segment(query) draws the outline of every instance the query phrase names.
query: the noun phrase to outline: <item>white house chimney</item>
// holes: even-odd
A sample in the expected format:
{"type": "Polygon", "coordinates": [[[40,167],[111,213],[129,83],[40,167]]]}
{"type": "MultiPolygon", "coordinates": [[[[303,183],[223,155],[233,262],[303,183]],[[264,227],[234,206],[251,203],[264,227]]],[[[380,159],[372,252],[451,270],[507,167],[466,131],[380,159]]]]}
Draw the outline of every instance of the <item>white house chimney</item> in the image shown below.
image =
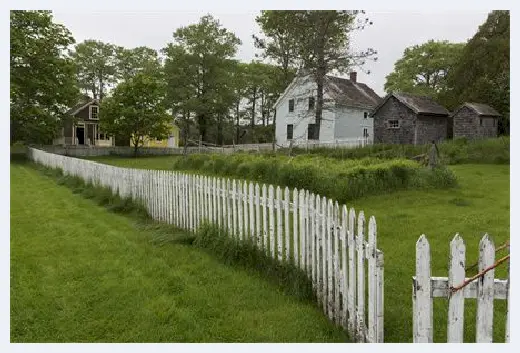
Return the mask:
{"type": "Polygon", "coordinates": [[[350,72],[350,81],[352,81],[354,83],[358,82],[357,81],[357,72],[353,71],[354,72],[350,72]]]}

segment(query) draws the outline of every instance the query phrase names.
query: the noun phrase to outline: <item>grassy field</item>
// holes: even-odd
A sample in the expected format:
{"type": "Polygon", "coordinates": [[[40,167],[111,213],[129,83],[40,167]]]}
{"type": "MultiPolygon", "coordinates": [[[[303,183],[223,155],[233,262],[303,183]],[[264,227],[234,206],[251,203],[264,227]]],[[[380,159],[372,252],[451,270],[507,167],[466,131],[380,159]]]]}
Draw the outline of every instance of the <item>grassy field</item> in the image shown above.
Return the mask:
{"type": "Polygon", "coordinates": [[[138,229],[134,221],[129,218],[111,213],[67,189],[34,169],[22,164],[11,164],[11,342],[344,342],[348,339],[342,332],[332,326],[314,304],[297,300],[262,278],[248,271],[225,265],[205,252],[187,245],[173,244],[158,246],[151,242],[155,235],[153,231],[138,229]]]}
{"type": "MultiPolygon", "coordinates": [[[[385,342],[410,342],[412,338],[412,320],[411,279],[415,270],[415,243],[421,234],[426,234],[430,242],[433,262],[432,276],[448,276],[449,242],[457,232],[463,236],[467,249],[467,265],[477,262],[479,241],[485,232],[489,233],[497,246],[509,239],[509,165],[467,165],[449,166],[458,178],[459,187],[447,190],[409,190],[385,195],[371,196],[358,199],[347,205],[358,210],[364,210],[366,215],[375,215],[378,223],[378,247],[385,252],[385,342]]],[[[160,157],[128,159],[102,157],[97,159],[101,162],[128,167],[154,169],[171,169],[173,157],[160,157]]],[[[439,298],[435,300],[435,329],[434,340],[440,342],[446,341],[447,300],[439,298]]],[[[475,309],[474,300],[466,300],[465,339],[470,342],[475,340],[475,309]]],[[[494,341],[504,341],[505,301],[496,301],[494,341]]],[[[496,269],[496,277],[506,278],[506,265],[496,269]]]]}

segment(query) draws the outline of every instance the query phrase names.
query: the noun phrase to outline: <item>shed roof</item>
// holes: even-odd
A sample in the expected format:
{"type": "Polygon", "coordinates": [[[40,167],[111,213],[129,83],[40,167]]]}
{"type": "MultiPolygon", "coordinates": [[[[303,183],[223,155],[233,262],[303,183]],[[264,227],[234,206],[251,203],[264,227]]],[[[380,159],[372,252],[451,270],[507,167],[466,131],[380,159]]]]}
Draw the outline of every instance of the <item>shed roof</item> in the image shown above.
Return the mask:
{"type": "Polygon", "coordinates": [[[82,96],[75,105],[70,108],[67,112],[67,114],[74,115],[76,114],[84,108],[92,104],[98,104],[98,101],[95,99],[93,99],[88,96],[82,96]]]}
{"type": "Polygon", "coordinates": [[[495,110],[495,109],[488,105],[480,103],[471,103],[465,102],[461,107],[461,108],[465,106],[472,110],[476,113],[481,116],[488,116],[499,117],[502,115],[495,110]]]}
{"type": "Polygon", "coordinates": [[[396,99],[402,104],[406,106],[410,109],[416,114],[422,114],[444,116],[449,116],[449,112],[446,108],[434,101],[431,97],[414,95],[406,93],[389,93],[383,100],[374,110],[372,114],[373,115],[379,110],[390,97],[394,97],[396,99]]]}

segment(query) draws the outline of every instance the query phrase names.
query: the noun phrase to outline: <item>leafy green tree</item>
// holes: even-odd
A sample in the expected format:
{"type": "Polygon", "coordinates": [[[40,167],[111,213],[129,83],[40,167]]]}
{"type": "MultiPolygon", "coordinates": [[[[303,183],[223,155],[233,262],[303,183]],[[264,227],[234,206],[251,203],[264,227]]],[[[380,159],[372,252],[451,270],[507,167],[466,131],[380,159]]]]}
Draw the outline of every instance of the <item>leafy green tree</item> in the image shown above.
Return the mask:
{"type": "Polygon", "coordinates": [[[166,95],[164,83],[156,77],[148,75],[145,73],[137,73],[136,75],[123,82],[116,86],[111,95],[103,100],[100,107],[100,121],[101,127],[107,134],[126,136],[130,136],[132,144],[134,148],[134,154],[137,155],[139,146],[143,143],[144,137],[162,139],[167,138],[172,120],[171,116],[167,114],[166,95]]]}
{"type": "Polygon", "coordinates": [[[116,50],[117,62],[117,75],[119,79],[126,80],[134,76],[140,72],[145,72],[151,75],[160,74],[162,69],[160,60],[157,51],[148,47],[142,46],[131,49],[127,49],[119,46],[116,50]]]}
{"type": "Polygon", "coordinates": [[[77,73],[77,78],[81,89],[92,95],[92,97],[102,101],[109,87],[116,84],[119,76],[118,71],[118,57],[117,55],[118,49],[115,45],[95,40],[87,40],[76,45],[74,51],[70,51],[76,65],[77,73]]]}
{"type": "Polygon", "coordinates": [[[460,104],[470,101],[483,103],[491,105],[504,116],[498,126],[500,134],[509,134],[510,92],[510,18],[509,11],[492,11],[488,16],[486,22],[479,27],[477,32],[467,43],[455,68],[448,74],[447,81],[448,88],[441,98],[442,103],[451,109],[455,109],[460,104]]]}
{"type": "Polygon", "coordinates": [[[449,73],[457,63],[464,47],[464,43],[451,43],[447,41],[437,41],[431,40],[425,43],[406,48],[403,57],[396,62],[394,66],[394,71],[386,77],[385,90],[388,92],[405,92],[414,94],[430,96],[436,98],[442,92],[446,91],[446,78],[449,73]]]}
{"type": "Polygon", "coordinates": [[[31,143],[48,143],[53,139],[66,116],[66,112],[71,105],[76,102],[79,94],[74,77],[74,66],[71,60],[64,55],[65,48],[74,43],[72,35],[64,26],[54,23],[51,11],[11,11],[10,16],[10,113],[11,143],[18,141],[23,141],[31,143]]]}
{"type": "MultiPolygon", "coordinates": [[[[326,73],[335,72],[343,73],[355,66],[363,66],[367,59],[374,58],[376,51],[371,48],[357,53],[352,52],[350,46],[350,36],[353,31],[363,29],[372,23],[368,18],[364,17],[364,11],[328,11],[286,11],[282,13],[275,11],[263,11],[258,20],[265,35],[272,39],[272,43],[276,46],[279,33],[283,33],[285,40],[291,44],[283,44],[291,48],[289,52],[297,57],[293,60],[312,75],[317,86],[315,140],[319,138],[323,107],[323,92],[326,73]]],[[[266,56],[280,57],[280,51],[267,51],[270,46],[266,46],[266,56]]]]}
{"type": "MultiPolygon", "coordinates": [[[[190,73],[185,82],[188,88],[189,94],[183,99],[189,99],[189,106],[196,118],[196,124],[203,141],[206,141],[207,135],[211,123],[219,120],[218,116],[231,107],[233,99],[232,91],[234,90],[231,83],[231,72],[236,68],[236,62],[230,59],[236,54],[237,46],[242,43],[234,34],[222,27],[218,20],[209,15],[202,17],[197,24],[179,28],[173,34],[174,42],[169,44],[164,50],[167,56],[166,61],[171,63],[176,61],[170,55],[175,52],[177,58],[182,56],[177,53],[182,52],[183,69],[190,73]]],[[[170,69],[166,69],[167,75],[170,69]]]]}

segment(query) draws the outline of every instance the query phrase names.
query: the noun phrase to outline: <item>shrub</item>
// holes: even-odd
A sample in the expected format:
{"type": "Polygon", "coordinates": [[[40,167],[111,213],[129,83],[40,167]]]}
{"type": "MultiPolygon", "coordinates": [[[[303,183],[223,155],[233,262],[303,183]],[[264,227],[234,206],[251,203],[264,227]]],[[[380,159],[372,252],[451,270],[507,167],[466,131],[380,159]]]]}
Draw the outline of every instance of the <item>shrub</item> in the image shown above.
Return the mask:
{"type": "Polygon", "coordinates": [[[176,159],[173,165],[174,169],[201,172],[205,174],[242,179],[285,187],[302,189],[343,202],[369,195],[385,193],[397,190],[411,188],[436,187],[440,188],[455,186],[456,180],[452,173],[448,169],[430,170],[422,167],[416,162],[404,159],[387,160],[376,158],[369,158],[342,160],[317,156],[299,156],[293,157],[271,154],[263,155],[243,153],[231,155],[192,155],[176,159]]]}

